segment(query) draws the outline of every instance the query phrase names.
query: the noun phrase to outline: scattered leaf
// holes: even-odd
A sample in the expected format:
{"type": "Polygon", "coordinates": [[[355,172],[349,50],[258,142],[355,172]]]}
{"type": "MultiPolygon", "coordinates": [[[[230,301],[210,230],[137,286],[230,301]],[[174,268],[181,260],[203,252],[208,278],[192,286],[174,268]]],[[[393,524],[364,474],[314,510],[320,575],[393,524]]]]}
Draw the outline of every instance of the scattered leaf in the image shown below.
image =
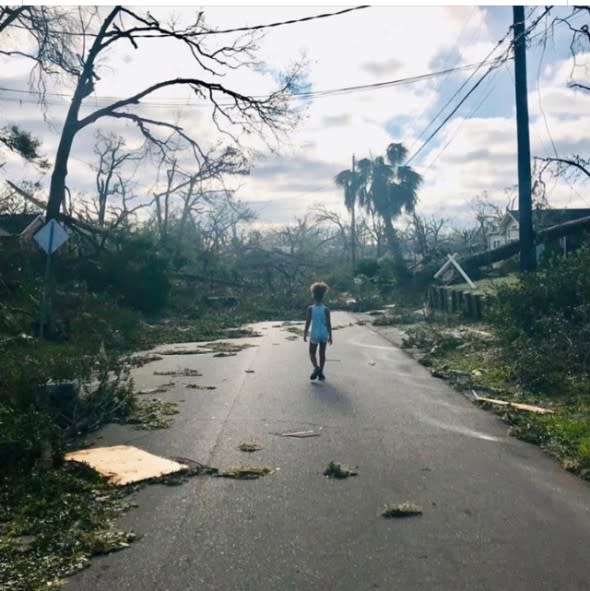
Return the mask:
{"type": "Polygon", "coordinates": [[[267,466],[247,466],[243,467],[233,467],[214,475],[220,477],[245,480],[257,479],[273,472],[273,469],[267,466]]]}
{"type": "Polygon", "coordinates": [[[358,472],[350,467],[346,466],[342,464],[331,461],[328,466],[324,471],[323,474],[329,478],[340,479],[344,479],[349,477],[358,475],[358,472]]]}
{"type": "Polygon", "coordinates": [[[244,452],[255,452],[260,450],[263,449],[262,446],[256,443],[250,442],[243,442],[239,445],[239,449],[244,452]]]}
{"type": "Polygon", "coordinates": [[[142,390],[137,392],[138,395],[150,395],[154,394],[167,392],[171,387],[175,386],[175,382],[168,382],[168,383],[160,385],[154,388],[142,390]]]}
{"type": "Polygon", "coordinates": [[[421,507],[415,504],[409,502],[405,502],[400,504],[390,504],[386,505],[381,515],[386,518],[401,518],[422,515],[423,511],[421,507]]]}
{"type": "Polygon", "coordinates": [[[154,375],[165,376],[183,377],[187,377],[202,376],[203,375],[199,370],[186,368],[182,370],[158,371],[154,372],[154,375]]]}

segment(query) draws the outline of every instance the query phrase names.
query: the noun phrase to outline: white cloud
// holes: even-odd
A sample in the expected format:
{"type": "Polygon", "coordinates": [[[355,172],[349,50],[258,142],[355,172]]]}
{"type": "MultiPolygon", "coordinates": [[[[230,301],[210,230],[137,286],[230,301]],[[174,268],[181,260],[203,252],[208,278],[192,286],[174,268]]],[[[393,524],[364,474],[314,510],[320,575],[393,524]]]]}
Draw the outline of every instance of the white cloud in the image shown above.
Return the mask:
{"type": "MultiPolygon", "coordinates": [[[[306,80],[314,91],[354,86],[425,73],[436,67],[480,61],[497,42],[487,9],[475,6],[439,7],[374,7],[342,16],[272,29],[260,40],[257,56],[269,67],[263,71],[253,67],[231,72],[219,82],[259,96],[276,86],[278,72],[305,58],[308,65],[306,80]]],[[[341,208],[342,191],[333,184],[333,175],[350,164],[353,152],[359,157],[381,154],[390,141],[402,141],[409,149],[441,101],[440,80],[311,99],[300,126],[279,140],[279,154],[266,155],[263,142],[241,135],[242,144],[253,154],[251,176],[228,181],[239,189],[238,198],[260,205],[261,222],[286,223],[316,201],[341,208]]],[[[432,153],[416,164],[426,177],[419,207],[425,213],[457,215],[463,205],[467,214],[469,199],[485,190],[503,199],[503,188],[516,183],[516,135],[512,97],[491,95],[489,101],[506,107],[492,117],[481,116],[463,121],[460,116],[451,121],[432,144],[432,153]],[[451,138],[452,142],[428,171],[423,168],[451,138]]],[[[190,52],[180,51],[171,43],[150,41],[136,50],[127,42],[113,48],[101,70],[96,92],[101,97],[126,96],[162,79],[197,75],[212,81],[213,76],[195,68],[190,52]]],[[[565,87],[571,72],[571,60],[557,60],[548,53],[540,80],[543,108],[551,134],[561,153],[589,153],[585,130],[589,129],[588,96],[565,87]]],[[[208,102],[189,107],[190,94],[184,89],[168,88],[152,96],[141,109],[147,117],[177,121],[207,147],[226,141],[211,123],[208,102]]],[[[19,124],[42,138],[45,152],[53,159],[66,107],[64,99],[50,96],[50,124],[43,121],[39,107],[30,103],[31,97],[0,91],[0,100],[11,99],[3,104],[3,121],[19,124]],[[22,96],[27,100],[22,105],[13,99],[22,96]]],[[[92,173],[94,134],[97,127],[122,133],[130,146],[137,146],[142,140],[133,126],[108,119],[77,137],[67,184],[75,191],[93,191],[92,173]]],[[[319,7],[264,7],[205,8],[208,22],[222,28],[272,22],[323,12],[319,7]]],[[[549,154],[551,149],[535,87],[529,93],[533,154],[549,154]]],[[[0,86],[25,88],[28,65],[17,59],[3,59],[0,86]]],[[[150,7],[152,14],[165,17],[172,14],[183,23],[195,14],[195,9],[150,7]]],[[[144,166],[137,180],[146,194],[155,181],[155,164],[144,166]]],[[[11,157],[3,172],[4,176],[30,174],[20,159],[11,157]]],[[[556,202],[568,201],[572,190],[558,183],[551,191],[556,202]]],[[[211,47],[232,37],[214,36],[211,47]]],[[[105,105],[106,100],[91,103],[94,108],[105,105]]],[[[575,76],[586,76],[585,70],[578,68],[575,76]]],[[[53,86],[50,90],[63,92],[63,88],[53,86]]]]}

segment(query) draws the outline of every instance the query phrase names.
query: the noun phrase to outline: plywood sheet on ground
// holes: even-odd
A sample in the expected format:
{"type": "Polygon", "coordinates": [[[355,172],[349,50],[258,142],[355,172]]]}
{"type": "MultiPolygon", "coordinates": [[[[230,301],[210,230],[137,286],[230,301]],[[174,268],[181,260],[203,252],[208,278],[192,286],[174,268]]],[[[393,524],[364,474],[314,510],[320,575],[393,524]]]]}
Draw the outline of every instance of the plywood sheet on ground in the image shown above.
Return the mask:
{"type": "Polygon", "coordinates": [[[85,463],[101,474],[105,476],[111,484],[121,486],[149,479],[171,474],[188,469],[186,465],[149,453],[133,446],[120,445],[116,446],[85,449],[67,453],[65,457],[66,461],[75,461],[85,463]]]}

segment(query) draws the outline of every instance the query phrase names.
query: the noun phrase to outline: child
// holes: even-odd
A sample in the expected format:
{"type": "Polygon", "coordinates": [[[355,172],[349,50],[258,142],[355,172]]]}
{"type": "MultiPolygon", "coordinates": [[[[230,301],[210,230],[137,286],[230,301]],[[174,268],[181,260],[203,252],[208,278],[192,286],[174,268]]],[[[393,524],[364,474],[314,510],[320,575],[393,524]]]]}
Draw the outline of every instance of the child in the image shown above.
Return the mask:
{"type": "Polygon", "coordinates": [[[310,290],[314,299],[314,303],[307,308],[307,312],[304,333],[304,342],[306,342],[311,324],[311,330],[309,352],[310,358],[314,369],[310,377],[311,381],[317,378],[321,381],[326,380],[323,371],[325,363],[325,354],[327,343],[332,344],[332,331],[330,315],[330,311],[323,303],[324,294],[328,291],[328,286],[322,282],[316,282],[311,285],[310,290]],[[319,344],[319,367],[316,358],[316,352],[319,344]]]}

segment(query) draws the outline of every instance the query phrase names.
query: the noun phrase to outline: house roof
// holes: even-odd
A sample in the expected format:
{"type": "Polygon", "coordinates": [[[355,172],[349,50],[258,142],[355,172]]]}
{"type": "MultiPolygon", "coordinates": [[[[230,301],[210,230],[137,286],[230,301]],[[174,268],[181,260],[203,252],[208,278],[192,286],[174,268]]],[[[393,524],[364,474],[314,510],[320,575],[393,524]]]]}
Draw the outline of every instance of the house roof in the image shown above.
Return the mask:
{"type": "Polygon", "coordinates": [[[23,233],[36,219],[40,217],[40,213],[33,213],[31,214],[8,214],[0,215],[0,229],[3,230],[9,235],[17,236],[23,233]]]}
{"type": "MultiPolygon", "coordinates": [[[[533,210],[533,225],[538,228],[544,228],[586,217],[590,217],[590,208],[570,208],[572,209],[564,208],[560,209],[547,209],[533,210]]],[[[519,223],[519,210],[508,210],[508,214],[514,218],[519,223]]]]}

